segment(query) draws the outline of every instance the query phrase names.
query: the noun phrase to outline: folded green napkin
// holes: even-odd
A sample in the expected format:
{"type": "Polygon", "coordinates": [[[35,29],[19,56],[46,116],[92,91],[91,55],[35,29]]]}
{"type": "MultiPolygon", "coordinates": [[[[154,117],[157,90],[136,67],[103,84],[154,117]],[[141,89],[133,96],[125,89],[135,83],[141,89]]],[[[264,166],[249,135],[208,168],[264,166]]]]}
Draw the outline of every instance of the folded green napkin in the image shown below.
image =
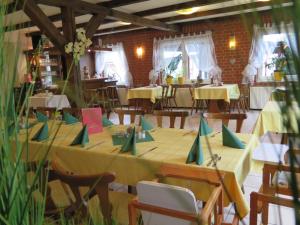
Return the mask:
{"type": "Polygon", "coordinates": [[[108,127],[114,125],[110,120],[105,117],[102,117],[102,126],[104,127],[108,127]]]}
{"type": "Polygon", "coordinates": [[[226,146],[234,148],[243,149],[245,148],[245,144],[241,142],[237,136],[226,127],[227,126],[222,125],[222,129],[223,145],[226,146]]]}
{"type": "Polygon", "coordinates": [[[153,128],[152,124],[143,117],[145,116],[142,116],[141,119],[141,125],[142,129],[146,131],[147,130],[152,130],[153,128]]]}
{"type": "Polygon", "coordinates": [[[84,125],[84,127],[82,129],[75,138],[71,144],[72,145],[76,145],[80,144],[83,148],[88,142],[89,144],[89,139],[88,134],[87,125],[84,125]]]}
{"type": "Polygon", "coordinates": [[[47,122],[48,121],[48,117],[44,114],[38,111],[36,113],[36,117],[39,123],[40,122],[47,122]]]}
{"type": "Polygon", "coordinates": [[[205,136],[213,132],[213,129],[210,127],[209,126],[206,120],[201,116],[199,127],[199,131],[198,131],[200,136],[205,136]]]}
{"type": "Polygon", "coordinates": [[[200,140],[200,136],[198,133],[197,137],[194,142],[188,155],[188,159],[187,157],[186,163],[189,163],[196,162],[197,165],[199,165],[203,164],[204,159],[202,147],[200,140]]]}
{"type": "Polygon", "coordinates": [[[77,123],[80,121],[75,117],[70,114],[71,113],[65,112],[63,114],[63,119],[66,123],[67,124],[72,124],[77,123]]]}
{"type": "Polygon", "coordinates": [[[32,140],[37,141],[41,141],[45,140],[49,137],[48,126],[47,122],[44,123],[44,124],[34,136],[32,139],[32,140]]]}
{"type": "Polygon", "coordinates": [[[135,127],[134,127],[131,132],[125,143],[123,145],[121,149],[121,152],[128,152],[130,151],[132,155],[136,155],[136,142],[135,127]]]}
{"type": "MultiPolygon", "coordinates": [[[[114,134],[113,133],[112,138],[113,145],[122,145],[126,143],[127,139],[123,134],[114,134]]],[[[141,139],[137,137],[136,139],[136,143],[150,142],[155,140],[153,138],[151,135],[148,131],[145,132],[146,134],[145,138],[141,138],[141,139]]]]}

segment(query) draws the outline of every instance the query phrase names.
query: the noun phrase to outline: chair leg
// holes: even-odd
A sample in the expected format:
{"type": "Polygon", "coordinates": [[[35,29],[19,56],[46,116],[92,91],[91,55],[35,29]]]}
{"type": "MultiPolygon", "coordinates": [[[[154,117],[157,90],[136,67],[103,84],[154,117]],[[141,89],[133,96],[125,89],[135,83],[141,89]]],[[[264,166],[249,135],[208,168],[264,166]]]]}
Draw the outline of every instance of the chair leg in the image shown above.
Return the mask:
{"type": "Polygon", "coordinates": [[[194,109],[195,101],[196,100],[192,100],[192,104],[191,115],[192,115],[194,109]]]}
{"type": "Polygon", "coordinates": [[[268,225],[268,215],[269,211],[268,213],[269,204],[267,203],[263,203],[261,216],[262,220],[262,224],[264,225],[268,225]]]}

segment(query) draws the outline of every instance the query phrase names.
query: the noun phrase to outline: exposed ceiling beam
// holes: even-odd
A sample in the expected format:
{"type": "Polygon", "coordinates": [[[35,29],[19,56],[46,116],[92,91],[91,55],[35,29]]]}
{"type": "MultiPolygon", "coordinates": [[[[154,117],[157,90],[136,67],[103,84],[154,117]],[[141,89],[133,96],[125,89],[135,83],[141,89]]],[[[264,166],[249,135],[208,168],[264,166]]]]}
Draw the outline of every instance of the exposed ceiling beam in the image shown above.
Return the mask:
{"type": "MultiPolygon", "coordinates": [[[[213,0],[215,1],[209,0],[205,0],[201,2],[198,1],[200,0],[196,0],[188,2],[168,6],[145,10],[139,12],[133,13],[134,15],[143,17],[157,14],[170,12],[178,10],[186,9],[186,8],[202,6],[206,5],[209,3],[220,3],[228,1],[229,0],[213,0]]],[[[123,2],[123,5],[131,4],[144,1],[146,0],[137,0],[133,1],[125,0],[116,0],[114,1],[106,2],[102,3],[98,3],[98,5],[103,5],[106,3],[111,3],[115,2],[120,1],[120,4],[118,5],[115,4],[115,8],[121,5],[121,2],[123,2]]],[[[16,25],[16,29],[20,29],[34,26],[31,22],[26,22],[28,23],[23,23],[16,25]]],[[[56,22],[61,20],[61,17],[59,13],[55,15],[49,17],[51,21],[56,22]]],[[[106,18],[102,24],[105,24],[113,22],[112,20],[107,19],[106,18]]],[[[77,13],[74,15],[78,16],[82,15],[82,13],[77,13]]]]}
{"type": "MultiPolygon", "coordinates": [[[[216,9],[212,10],[196,12],[196,13],[189,15],[180,15],[161,19],[161,21],[166,22],[171,22],[185,20],[189,19],[205,17],[214,15],[223,14],[227,14],[233,12],[242,13],[246,13],[246,10],[253,9],[255,9],[265,7],[269,7],[276,6],[271,2],[252,2],[246,4],[233,6],[229,7],[216,9]]],[[[285,4],[291,2],[290,0],[282,0],[281,3],[285,4]]],[[[271,8],[269,8],[265,10],[269,10],[271,8]]]]}
{"type": "MultiPolygon", "coordinates": [[[[251,9],[255,9],[253,8],[258,7],[270,6],[272,4],[269,2],[256,2],[258,3],[253,3],[229,7],[218,9],[206,11],[203,11],[189,15],[181,15],[175,16],[168,18],[160,19],[161,21],[166,22],[170,22],[170,23],[187,19],[198,18],[203,17],[207,17],[224,13],[231,13],[235,11],[251,9]]],[[[142,11],[135,13],[137,15],[144,16],[148,16],[148,14],[154,14],[160,12],[160,13],[165,12],[169,12],[169,10],[173,11],[176,9],[180,9],[185,8],[188,6],[184,3],[183,3],[175,5],[158,8],[142,11]],[[163,11],[158,11],[158,10],[162,10],[163,11]]],[[[119,32],[123,30],[127,31],[129,28],[132,29],[136,29],[139,27],[132,25],[130,26],[126,26],[104,29],[106,30],[98,30],[97,34],[101,33],[101,31],[104,31],[104,33],[114,33],[115,31],[119,32]]],[[[191,1],[193,2],[188,2],[188,3],[193,5],[197,3],[199,5],[198,1],[191,1]]],[[[77,24],[78,28],[86,25],[86,22],[82,24],[77,24]]],[[[34,34],[38,34],[40,32],[32,32],[28,35],[34,34]]],[[[284,0],[283,3],[285,3],[289,2],[288,0],[284,0]]],[[[225,0],[219,0],[219,2],[223,1],[225,0]]],[[[237,13],[234,14],[238,14],[238,11],[237,13]]]]}
{"type": "Polygon", "coordinates": [[[91,14],[106,13],[108,18],[120,20],[125,22],[129,22],[136,25],[143,26],[156,29],[168,31],[179,31],[178,27],[173,25],[169,25],[156,20],[152,20],[141,17],[134,15],[111,9],[95,4],[79,0],[75,0],[71,1],[67,0],[34,0],[38,3],[52,6],[61,7],[73,7],[75,11],[84,12],[87,14],[91,14]]]}
{"type": "MultiPolygon", "coordinates": [[[[224,9],[224,8],[212,10],[204,12],[199,12],[188,16],[182,15],[172,17],[163,19],[161,19],[161,21],[168,22],[184,21],[184,20],[196,18],[201,19],[201,17],[208,17],[212,16],[213,18],[215,15],[215,19],[219,19],[218,16],[222,14],[222,17],[236,16],[242,13],[243,14],[253,13],[254,10],[261,11],[266,11],[271,9],[270,7],[270,3],[268,4],[265,2],[258,2],[260,3],[256,3],[256,9],[253,4],[253,3],[238,7],[236,6],[226,8],[227,10],[224,9]]],[[[111,28],[98,30],[95,34],[96,36],[103,35],[118,33],[130,31],[144,29],[134,25],[130,25],[128,26],[117,27],[111,28]]],[[[288,6],[293,3],[291,2],[285,1],[284,5],[286,9],[288,9],[292,6],[288,6]]],[[[186,21],[189,22],[191,21],[186,21]]]]}
{"type": "Polygon", "coordinates": [[[94,34],[98,29],[100,25],[104,20],[106,16],[106,13],[101,13],[97,14],[92,16],[92,17],[86,25],[85,27],[86,33],[86,37],[91,39],[94,34]]]}
{"type": "Polygon", "coordinates": [[[40,30],[43,30],[50,40],[61,52],[64,52],[64,45],[66,44],[66,40],[65,38],[58,30],[44,13],[37,5],[34,1],[35,0],[19,0],[18,5],[19,3],[19,7],[22,7],[24,11],[31,20],[35,22],[36,26],[38,26],[40,30]]]}
{"type": "Polygon", "coordinates": [[[138,3],[149,1],[150,0],[112,0],[112,1],[100,3],[103,6],[109,8],[115,8],[124,6],[138,3]]]}

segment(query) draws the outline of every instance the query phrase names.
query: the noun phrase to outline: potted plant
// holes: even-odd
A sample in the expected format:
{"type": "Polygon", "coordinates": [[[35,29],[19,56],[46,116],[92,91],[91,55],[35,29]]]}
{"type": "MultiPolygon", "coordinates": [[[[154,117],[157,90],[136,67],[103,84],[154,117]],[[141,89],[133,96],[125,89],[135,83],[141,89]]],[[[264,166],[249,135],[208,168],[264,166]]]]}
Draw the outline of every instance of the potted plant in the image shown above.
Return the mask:
{"type": "Polygon", "coordinates": [[[287,42],[281,41],[279,41],[273,52],[276,56],[272,58],[272,62],[269,64],[267,64],[268,69],[276,67],[275,68],[274,73],[274,77],[275,81],[281,81],[282,79],[285,75],[293,73],[294,69],[294,66],[292,58],[292,54],[290,49],[286,43],[287,42]]]}
{"type": "Polygon", "coordinates": [[[179,63],[182,59],[182,54],[181,54],[177,56],[172,58],[171,62],[169,64],[165,70],[166,78],[166,82],[169,86],[170,85],[173,83],[173,76],[171,75],[177,68],[179,63]]]}

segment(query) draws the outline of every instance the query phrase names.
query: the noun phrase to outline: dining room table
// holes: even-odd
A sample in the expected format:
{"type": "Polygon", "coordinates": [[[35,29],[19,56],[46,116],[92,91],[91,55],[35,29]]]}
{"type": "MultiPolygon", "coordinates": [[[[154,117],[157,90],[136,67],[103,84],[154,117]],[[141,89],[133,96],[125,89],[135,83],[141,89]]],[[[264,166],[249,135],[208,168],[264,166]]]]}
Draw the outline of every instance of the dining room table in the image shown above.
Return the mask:
{"type": "Polygon", "coordinates": [[[229,104],[231,99],[238,99],[240,94],[238,84],[223,84],[219,86],[217,86],[213,84],[208,84],[210,85],[205,85],[194,89],[194,99],[197,100],[208,100],[208,112],[215,113],[222,112],[220,111],[225,111],[226,107],[226,103],[228,103],[229,104]]]}
{"type": "Polygon", "coordinates": [[[156,103],[156,99],[162,96],[162,87],[160,86],[143,86],[145,87],[141,87],[133,88],[129,89],[127,93],[127,98],[130,106],[131,105],[138,106],[143,108],[144,109],[149,112],[152,108],[155,103],[156,103]]]}
{"type": "MultiPolygon", "coordinates": [[[[115,125],[104,128],[103,132],[91,135],[89,135],[89,143],[83,147],[79,145],[72,146],[70,145],[82,128],[82,124],[80,123],[69,125],[57,120],[58,121],[49,121],[49,136],[47,140],[39,142],[30,140],[34,134],[41,128],[43,124],[39,123],[28,129],[24,129],[20,130],[19,139],[21,144],[28,139],[28,151],[23,152],[25,158],[31,161],[35,161],[45,158],[58,160],[59,162],[66,170],[76,174],[95,174],[107,171],[116,172],[116,182],[134,186],[140,181],[154,179],[161,166],[165,163],[192,168],[206,169],[214,171],[218,170],[225,173],[224,182],[225,195],[224,198],[225,206],[232,202],[235,204],[237,211],[242,218],[248,214],[249,210],[249,206],[244,197],[241,187],[249,172],[251,167],[251,153],[258,143],[258,138],[251,134],[236,134],[246,145],[246,149],[239,149],[223,146],[222,137],[222,133],[216,133],[200,138],[203,150],[204,160],[203,165],[197,165],[194,163],[186,164],[186,160],[198,132],[189,130],[169,128],[155,128],[147,132],[152,137],[152,141],[137,141],[136,148],[138,153],[133,156],[130,152],[124,153],[120,152],[121,147],[120,143],[114,143],[113,137],[125,131],[129,127],[122,125],[115,125]],[[218,156],[217,164],[211,163],[214,155],[218,156]]],[[[194,192],[198,199],[207,200],[213,188],[205,183],[199,184],[192,181],[180,182],[177,180],[169,180],[170,183],[186,187],[190,189],[194,192]]]]}
{"type": "Polygon", "coordinates": [[[69,108],[71,107],[68,99],[66,95],[54,95],[51,93],[40,93],[33,96],[29,97],[29,107],[36,109],[36,108],[41,107],[57,108],[58,109],[69,108]]]}
{"type": "Polygon", "coordinates": [[[253,133],[259,137],[262,136],[268,132],[280,133],[284,134],[291,133],[298,133],[297,120],[300,116],[300,112],[298,104],[294,101],[290,107],[285,108],[285,102],[279,101],[268,101],[263,108],[257,120],[254,128],[253,133]],[[291,126],[288,130],[284,122],[288,119],[287,118],[291,121],[291,126]],[[287,110],[284,113],[283,110],[287,110]]]}

